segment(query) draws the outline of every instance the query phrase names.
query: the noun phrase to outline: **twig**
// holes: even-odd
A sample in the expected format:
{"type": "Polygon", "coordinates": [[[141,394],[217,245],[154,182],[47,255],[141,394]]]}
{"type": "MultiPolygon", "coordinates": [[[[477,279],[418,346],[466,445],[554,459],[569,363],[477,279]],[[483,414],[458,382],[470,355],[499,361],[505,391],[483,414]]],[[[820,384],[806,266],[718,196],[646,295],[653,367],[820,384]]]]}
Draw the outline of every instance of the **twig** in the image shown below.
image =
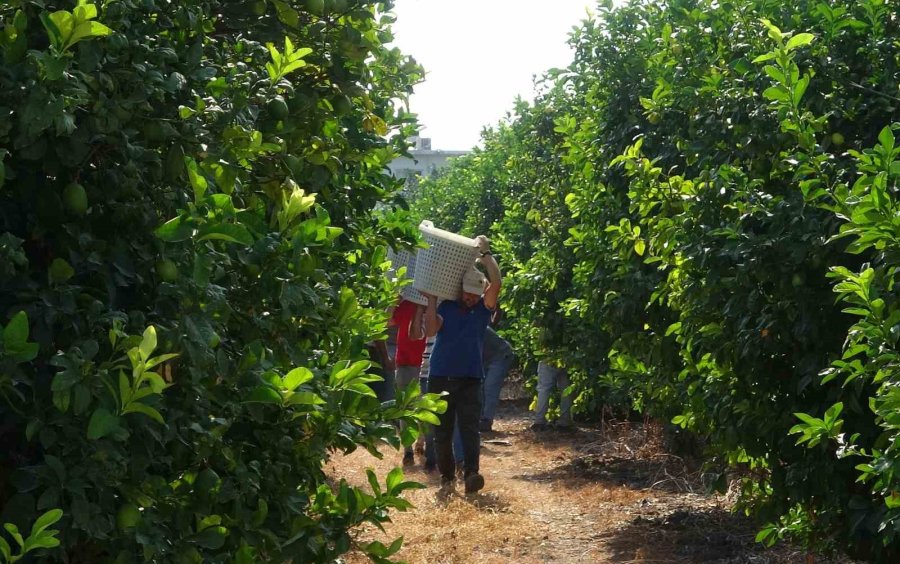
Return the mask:
{"type": "Polygon", "coordinates": [[[854,87],[858,88],[870,93],[878,95],[884,97],[893,101],[900,102],[900,98],[895,97],[890,95],[862,85],[852,81],[848,83],[854,87]]]}

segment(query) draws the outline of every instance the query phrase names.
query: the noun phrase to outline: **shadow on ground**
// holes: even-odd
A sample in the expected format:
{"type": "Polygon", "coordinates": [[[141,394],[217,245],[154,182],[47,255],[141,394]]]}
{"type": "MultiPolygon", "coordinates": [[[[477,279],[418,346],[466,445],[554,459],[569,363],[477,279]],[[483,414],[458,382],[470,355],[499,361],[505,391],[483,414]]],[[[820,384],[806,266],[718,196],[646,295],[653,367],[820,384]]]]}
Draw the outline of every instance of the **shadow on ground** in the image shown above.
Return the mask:
{"type": "Polygon", "coordinates": [[[581,482],[570,480],[574,478],[580,478],[610,487],[626,487],[631,489],[652,492],[683,493],[698,493],[704,489],[697,482],[697,476],[689,471],[687,467],[676,459],[670,460],[664,457],[653,459],[639,459],[611,456],[597,457],[592,455],[575,458],[546,471],[515,476],[515,478],[527,481],[557,481],[565,487],[580,487],[581,482]]]}
{"type": "Polygon", "coordinates": [[[766,549],[755,541],[753,532],[755,528],[749,520],[724,509],[710,508],[703,510],[687,507],[654,517],[638,516],[624,526],[605,535],[600,539],[606,547],[611,562],[715,563],[719,564],[804,562],[804,554],[786,548],[766,549]]]}

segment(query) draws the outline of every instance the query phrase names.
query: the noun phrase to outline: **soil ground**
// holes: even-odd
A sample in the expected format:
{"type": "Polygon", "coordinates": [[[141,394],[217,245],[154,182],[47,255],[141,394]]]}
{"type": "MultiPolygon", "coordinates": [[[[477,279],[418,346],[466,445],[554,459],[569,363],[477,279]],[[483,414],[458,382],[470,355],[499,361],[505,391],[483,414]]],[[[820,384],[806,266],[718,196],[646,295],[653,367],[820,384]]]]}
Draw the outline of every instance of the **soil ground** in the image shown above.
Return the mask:
{"type": "MultiPolygon", "coordinates": [[[[701,474],[680,458],[666,453],[662,447],[662,434],[659,424],[627,422],[580,428],[575,433],[532,432],[525,403],[504,401],[492,433],[483,434],[481,469],[487,484],[476,496],[464,496],[461,482],[452,498],[444,501],[436,495],[441,478],[435,473],[425,473],[419,455],[414,466],[405,468],[406,477],[427,485],[426,489],[408,491],[405,497],[416,506],[407,512],[395,512],[384,534],[373,527],[359,532],[359,541],[379,540],[386,543],[399,536],[404,536],[403,548],[395,558],[412,563],[542,563],[546,562],[687,563],[752,563],[827,562],[782,545],[768,551],[753,540],[757,529],[747,520],[731,512],[728,498],[705,493],[701,474]]],[[[362,450],[331,462],[329,474],[367,488],[365,469],[370,466],[382,477],[400,462],[400,454],[390,450],[381,461],[362,450]]],[[[368,562],[364,555],[351,553],[344,560],[349,563],[368,562]]]]}

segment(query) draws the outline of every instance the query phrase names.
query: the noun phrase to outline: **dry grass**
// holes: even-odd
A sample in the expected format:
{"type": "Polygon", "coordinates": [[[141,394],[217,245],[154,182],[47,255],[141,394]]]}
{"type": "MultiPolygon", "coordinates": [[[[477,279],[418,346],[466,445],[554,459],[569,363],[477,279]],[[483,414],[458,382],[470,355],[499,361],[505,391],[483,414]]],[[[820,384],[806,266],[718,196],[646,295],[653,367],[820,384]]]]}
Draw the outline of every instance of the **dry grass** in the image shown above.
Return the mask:
{"type": "MultiPolygon", "coordinates": [[[[372,527],[358,531],[359,541],[379,540],[385,543],[401,535],[405,541],[397,558],[413,563],[674,562],[792,562],[803,556],[786,548],[765,552],[753,540],[755,527],[730,512],[725,498],[704,495],[699,472],[681,459],[663,452],[661,428],[651,423],[623,423],[583,429],[572,435],[530,432],[524,406],[505,402],[490,442],[483,445],[481,464],[487,487],[471,499],[457,493],[447,501],[436,498],[439,475],[422,473],[421,462],[406,471],[407,477],[425,484],[427,489],[410,491],[406,497],[416,506],[411,511],[394,513],[385,534],[372,527]]],[[[364,452],[357,452],[331,463],[329,475],[366,487],[365,468],[372,467],[381,477],[401,462],[399,453],[389,451],[381,461],[364,452]]],[[[364,555],[352,552],[344,560],[352,564],[368,562],[364,555]]]]}

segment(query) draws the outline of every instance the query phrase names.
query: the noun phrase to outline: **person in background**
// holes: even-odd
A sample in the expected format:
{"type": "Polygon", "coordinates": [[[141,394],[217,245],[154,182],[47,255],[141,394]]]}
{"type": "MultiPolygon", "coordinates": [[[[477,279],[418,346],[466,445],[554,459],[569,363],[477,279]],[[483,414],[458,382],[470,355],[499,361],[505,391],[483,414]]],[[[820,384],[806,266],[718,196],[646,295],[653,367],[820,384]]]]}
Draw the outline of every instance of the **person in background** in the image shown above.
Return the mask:
{"type": "MultiPolygon", "coordinates": [[[[483,405],[480,422],[480,432],[491,432],[503,384],[515,359],[514,352],[510,343],[498,335],[493,327],[488,327],[485,336],[483,355],[483,360],[485,375],[483,386],[483,405]]],[[[492,325],[496,326],[500,317],[495,314],[492,318],[492,325]]]]}
{"type": "Polygon", "coordinates": [[[571,411],[573,400],[572,394],[567,392],[570,382],[567,369],[562,365],[561,361],[545,358],[539,362],[538,369],[537,396],[536,409],[533,423],[531,429],[537,431],[543,431],[550,428],[546,417],[549,407],[551,395],[555,387],[559,391],[560,397],[560,415],[555,424],[555,429],[563,432],[573,430],[571,411]]]}
{"type": "Polygon", "coordinates": [[[382,377],[382,381],[370,383],[371,389],[375,392],[378,399],[382,403],[388,401],[393,400],[395,396],[394,383],[394,371],[393,360],[388,352],[385,340],[370,341],[366,346],[370,359],[375,365],[370,372],[382,377]]]}
{"type": "MultiPolygon", "coordinates": [[[[436,458],[434,436],[434,429],[429,425],[425,423],[425,431],[419,435],[416,443],[415,450],[420,454],[424,455],[425,460],[424,465],[424,471],[431,474],[436,468],[436,458]]],[[[428,375],[430,367],[430,358],[435,339],[434,337],[426,338],[426,346],[424,351],[420,374],[420,388],[423,393],[428,390],[428,375]]]]}
{"type": "MultiPolygon", "coordinates": [[[[406,389],[411,383],[419,379],[423,354],[426,344],[424,337],[423,318],[424,307],[402,298],[399,303],[393,310],[389,324],[397,328],[396,337],[396,351],[394,360],[395,372],[395,382],[398,390],[406,389]],[[411,327],[418,327],[418,330],[410,331],[411,327]],[[418,337],[413,340],[411,333],[418,337]]],[[[414,463],[414,455],[412,445],[405,447],[403,465],[410,465],[414,463]]],[[[401,422],[401,431],[405,424],[401,422]]]]}
{"type": "Polygon", "coordinates": [[[446,393],[447,410],[439,416],[440,423],[435,430],[437,461],[442,478],[441,494],[447,495],[454,490],[455,464],[453,453],[453,428],[458,421],[463,444],[465,490],[468,495],[483,489],[484,481],[479,468],[479,422],[481,414],[481,384],[484,374],[482,361],[484,337],[492,313],[496,307],[501,285],[501,273],[496,261],[491,254],[488,238],[480,236],[475,239],[482,256],[476,261],[487,270],[489,284],[486,289],[483,275],[474,268],[465,274],[462,281],[462,297],[458,300],[445,300],[438,308],[436,296],[429,295],[424,317],[426,336],[437,336],[430,361],[429,393],[446,393]]]}

